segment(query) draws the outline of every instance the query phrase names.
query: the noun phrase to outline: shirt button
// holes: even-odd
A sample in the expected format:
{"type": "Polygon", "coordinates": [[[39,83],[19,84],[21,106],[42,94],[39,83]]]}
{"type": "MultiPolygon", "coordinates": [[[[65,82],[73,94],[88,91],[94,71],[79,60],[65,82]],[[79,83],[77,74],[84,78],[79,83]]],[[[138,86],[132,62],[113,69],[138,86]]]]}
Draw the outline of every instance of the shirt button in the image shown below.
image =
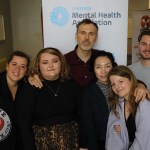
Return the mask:
{"type": "Polygon", "coordinates": [[[85,77],[86,78],[87,78],[86,74],[85,77]]]}

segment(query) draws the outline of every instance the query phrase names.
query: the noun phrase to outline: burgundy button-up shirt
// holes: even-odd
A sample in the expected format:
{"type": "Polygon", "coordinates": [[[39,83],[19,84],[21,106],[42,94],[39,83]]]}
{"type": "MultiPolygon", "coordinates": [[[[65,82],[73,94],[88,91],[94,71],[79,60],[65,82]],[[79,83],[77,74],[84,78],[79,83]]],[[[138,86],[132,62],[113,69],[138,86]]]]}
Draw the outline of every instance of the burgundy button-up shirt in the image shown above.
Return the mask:
{"type": "MultiPolygon", "coordinates": [[[[65,53],[66,60],[70,67],[70,70],[71,78],[75,80],[80,86],[84,88],[85,87],[92,81],[92,74],[90,70],[90,66],[91,56],[90,58],[86,63],[79,58],[76,51],[78,46],[79,45],[77,45],[74,50],[66,54],[65,53]]],[[[93,55],[98,52],[100,51],[98,50],[92,49],[92,55],[93,55]]]]}

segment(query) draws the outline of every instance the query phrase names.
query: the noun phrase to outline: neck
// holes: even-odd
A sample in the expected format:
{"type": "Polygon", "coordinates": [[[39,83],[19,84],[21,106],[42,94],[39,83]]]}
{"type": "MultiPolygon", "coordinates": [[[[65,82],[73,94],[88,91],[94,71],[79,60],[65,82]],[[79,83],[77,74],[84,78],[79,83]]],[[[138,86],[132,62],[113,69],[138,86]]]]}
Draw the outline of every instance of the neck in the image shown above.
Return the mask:
{"type": "Polygon", "coordinates": [[[141,63],[143,66],[150,67],[150,59],[147,60],[141,59],[141,63]]]}
{"type": "Polygon", "coordinates": [[[106,82],[98,80],[99,83],[106,85],[108,85],[108,83],[109,82],[105,81],[106,82]]]}
{"type": "Polygon", "coordinates": [[[78,48],[77,50],[77,54],[80,59],[86,63],[89,59],[91,56],[91,52],[92,54],[91,50],[83,50],[78,48]]]}
{"type": "Polygon", "coordinates": [[[16,82],[12,80],[7,76],[6,75],[7,81],[8,86],[13,98],[14,101],[17,90],[18,86],[18,82],[16,80],[16,82]]]}

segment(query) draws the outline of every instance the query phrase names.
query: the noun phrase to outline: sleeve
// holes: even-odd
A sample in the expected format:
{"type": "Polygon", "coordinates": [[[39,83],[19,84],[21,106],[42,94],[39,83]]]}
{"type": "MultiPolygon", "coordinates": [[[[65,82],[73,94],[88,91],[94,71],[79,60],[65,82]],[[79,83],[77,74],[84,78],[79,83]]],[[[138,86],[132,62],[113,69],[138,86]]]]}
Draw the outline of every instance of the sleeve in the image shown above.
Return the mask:
{"type": "Polygon", "coordinates": [[[35,142],[32,127],[33,123],[33,119],[35,103],[36,95],[35,93],[37,93],[32,86],[25,82],[22,88],[18,97],[16,105],[17,111],[18,126],[19,128],[20,133],[23,146],[24,150],[36,150],[35,142]]]}
{"type": "Polygon", "coordinates": [[[135,137],[134,141],[129,150],[146,150],[150,149],[150,102],[147,100],[143,100],[145,101],[140,102],[136,115],[136,130],[135,137]]]}
{"type": "Polygon", "coordinates": [[[92,91],[93,90],[91,90],[88,88],[87,88],[84,93],[83,96],[83,109],[82,116],[83,124],[85,125],[83,125],[85,132],[85,139],[87,135],[88,147],[90,149],[92,149],[97,150],[98,148],[98,144],[95,127],[94,122],[95,122],[92,114],[93,109],[92,104],[93,97],[94,95],[92,91]]]}
{"type": "Polygon", "coordinates": [[[128,148],[129,143],[128,138],[128,133],[126,127],[126,126],[121,120],[116,118],[113,112],[110,112],[107,128],[106,139],[106,144],[105,146],[106,150],[127,150],[128,148]],[[114,125],[120,125],[121,129],[121,133],[118,135],[114,129],[114,125]]]}

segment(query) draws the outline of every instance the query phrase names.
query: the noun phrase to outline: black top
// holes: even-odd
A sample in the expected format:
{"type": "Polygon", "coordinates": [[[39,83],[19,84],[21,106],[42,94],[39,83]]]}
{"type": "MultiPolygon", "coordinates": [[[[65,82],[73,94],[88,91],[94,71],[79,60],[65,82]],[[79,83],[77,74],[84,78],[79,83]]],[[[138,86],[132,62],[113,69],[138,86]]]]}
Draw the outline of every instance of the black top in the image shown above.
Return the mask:
{"type": "Polygon", "coordinates": [[[2,72],[4,73],[0,73],[0,150],[14,150],[18,149],[18,150],[22,149],[20,146],[19,135],[17,129],[16,109],[16,99],[20,92],[21,87],[23,83],[23,81],[19,81],[18,83],[18,87],[15,100],[13,102],[13,98],[11,93],[8,87],[6,77],[6,72],[2,72]]]}
{"type": "Polygon", "coordinates": [[[135,138],[136,127],[135,122],[135,117],[131,115],[130,115],[126,121],[127,131],[128,129],[129,140],[132,144],[135,138]]]}
{"type": "Polygon", "coordinates": [[[108,106],[107,101],[103,93],[100,89],[96,83],[92,83],[92,84],[88,86],[85,90],[83,98],[83,118],[87,135],[87,148],[90,150],[103,150],[105,146],[106,133],[108,118],[109,114],[109,110],[108,106]]]}
{"type": "Polygon", "coordinates": [[[56,97],[53,93],[57,91],[59,85],[60,79],[53,81],[49,81],[43,82],[43,88],[41,89],[36,88],[27,83],[28,84],[25,84],[21,92],[21,95],[17,104],[17,110],[19,122],[19,125],[23,141],[24,146],[24,150],[32,150],[36,149],[34,143],[34,137],[32,129],[32,125],[34,124],[41,125],[52,125],[59,124],[76,120],[78,121],[79,119],[80,110],[81,102],[82,95],[79,87],[73,80],[67,80],[60,83],[60,87],[56,97]],[[54,91],[50,90],[50,87],[54,91]]]}

